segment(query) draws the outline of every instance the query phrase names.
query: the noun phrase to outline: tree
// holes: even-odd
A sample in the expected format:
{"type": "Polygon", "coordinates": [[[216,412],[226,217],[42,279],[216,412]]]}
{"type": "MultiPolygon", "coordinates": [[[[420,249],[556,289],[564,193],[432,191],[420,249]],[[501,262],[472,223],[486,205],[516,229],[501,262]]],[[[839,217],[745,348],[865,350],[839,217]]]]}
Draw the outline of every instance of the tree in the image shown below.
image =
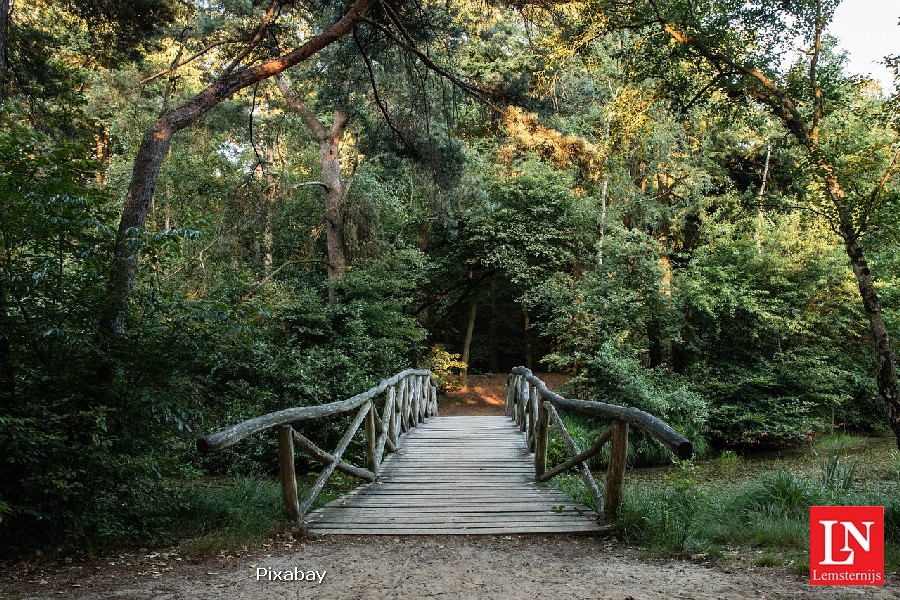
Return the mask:
{"type": "MultiPolygon", "coordinates": [[[[856,87],[841,74],[840,58],[833,53],[826,29],[838,3],[833,0],[793,0],[789,2],[730,3],[711,0],[700,6],[693,2],[668,2],[664,5],[654,0],[643,0],[628,3],[623,13],[615,9],[613,21],[620,26],[633,26],[636,22],[653,23],[655,28],[646,32],[655,42],[657,75],[685,91],[692,89],[696,100],[716,89],[733,99],[750,101],[765,107],[785,128],[804,152],[808,168],[819,180],[812,190],[827,199],[827,205],[811,207],[822,212],[842,241],[854,273],[875,344],[878,390],[890,413],[890,423],[900,448],[900,400],[894,354],[873,276],[866,261],[863,240],[879,216],[897,203],[896,175],[900,160],[900,134],[895,127],[888,137],[871,136],[867,164],[860,170],[842,145],[834,142],[841,129],[841,119],[854,110],[849,92],[856,87]],[[801,45],[796,65],[784,69],[785,55],[794,50],[793,45],[801,45]],[[685,65],[695,65],[693,73],[685,65]]],[[[891,129],[890,123],[881,118],[876,129],[891,129]]]]}
{"type": "Polygon", "coordinates": [[[160,170],[172,138],[236,92],[282,72],[306,60],[347,34],[363,19],[376,0],[356,0],[344,14],[321,34],[313,36],[296,48],[271,58],[257,59],[256,63],[239,69],[243,60],[256,58],[271,34],[285,4],[280,0],[274,0],[255,31],[223,69],[221,74],[205,89],[178,107],[164,110],[146,131],[134,161],[131,179],[117,233],[113,262],[107,286],[107,306],[100,320],[101,331],[114,334],[123,332],[126,309],[136,273],[137,257],[132,239],[144,226],[150,209],[160,170]]]}
{"type": "Polygon", "coordinates": [[[9,0],[0,0],[0,103],[4,102],[5,96],[6,78],[8,69],[7,48],[7,43],[9,19],[9,0]]]}
{"type": "Polygon", "coordinates": [[[308,182],[303,185],[314,185],[321,186],[324,192],[326,228],[326,243],[328,260],[327,271],[328,279],[340,279],[346,270],[347,260],[345,255],[344,224],[344,206],[349,192],[355,166],[347,181],[342,180],[340,157],[342,140],[350,123],[350,118],[347,107],[341,103],[335,103],[331,127],[327,128],[309,108],[295,94],[288,81],[282,74],[276,78],[277,85],[288,104],[299,116],[318,142],[320,159],[322,168],[322,181],[308,182]]]}

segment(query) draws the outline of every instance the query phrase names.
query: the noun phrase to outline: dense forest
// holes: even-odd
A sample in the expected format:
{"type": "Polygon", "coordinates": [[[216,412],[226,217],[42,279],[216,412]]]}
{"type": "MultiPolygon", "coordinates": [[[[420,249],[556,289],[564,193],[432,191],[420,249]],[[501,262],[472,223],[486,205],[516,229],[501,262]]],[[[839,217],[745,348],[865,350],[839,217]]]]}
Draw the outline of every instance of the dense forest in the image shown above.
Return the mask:
{"type": "Polygon", "coordinates": [[[836,0],[668,0],[586,1],[230,0],[0,0],[0,548],[13,553],[56,542],[156,541],[191,504],[179,482],[240,473],[272,473],[274,439],[251,439],[237,451],[202,457],[193,447],[198,436],[263,412],[345,398],[410,365],[445,372],[462,361],[470,373],[501,373],[516,365],[572,375],[568,394],[642,408],[679,428],[700,452],[786,448],[834,431],[900,433],[900,396],[891,341],[900,337],[900,94],[846,70],[846,56],[828,31],[836,0]]]}

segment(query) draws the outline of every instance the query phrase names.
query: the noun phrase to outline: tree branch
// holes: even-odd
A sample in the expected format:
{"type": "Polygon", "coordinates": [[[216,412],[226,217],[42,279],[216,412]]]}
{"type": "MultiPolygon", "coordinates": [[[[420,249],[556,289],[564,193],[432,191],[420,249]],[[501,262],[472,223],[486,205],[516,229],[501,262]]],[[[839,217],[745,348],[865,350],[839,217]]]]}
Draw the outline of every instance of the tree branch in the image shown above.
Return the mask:
{"type": "Polygon", "coordinates": [[[277,17],[280,12],[281,4],[281,0],[273,0],[272,4],[265,14],[261,23],[254,35],[248,43],[246,47],[241,51],[223,71],[225,75],[229,74],[263,39],[268,28],[277,17]]]}
{"type": "Polygon", "coordinates": [[[325,127],[318,119],[314,112],[307,107],[296,95],[287,79],[282,72],[275,77],[275,82],[288,105],[296,112],[307,127],[313,134],[320,141],[326,137],[326,131],[325,127]]]}
{"type": "MultiPolygon", "coordinates": [[[[354,41],[363,59],[366,66],[372,88],[375,102],[385,120],[388,127],[400,138],[402,145],[418,156],[417,151],[413,145],[409,143],[405,136],[393,122],[384,103],[381,99],[378,89],[371,60],[366,53],[355,28],[352,33],[354,41]]],[[[364,22],[369,22],[366,18],[364,22]]]]}
{"type": "Polygon", "coordinates": [[[323,182],[319,181],[310,181],[308,182],[300,183],[293,186],[293,190],[302,187],[310,187],[319,186],[323,188],[326,192],[330,190],[329,186],[323,182]]]}
{"type": "Polygon", "coordinates": [[[763,73],[754,67],[742,64],[732,58],[714,51],[695,37],[688,35],[681,31],[673,24],[662,20],[661,24],[666,32],[677,42],[692,48],[714,65],[723,64],[728,66],[739,74],[743,74],[761,86],[763,90],[752,88],[748,91],[751,96],[771,107],[776,114],[780,118],[801,144],[812,151],[816,148],[811,138],[810,130],[795,103],[779,86],[763,73]]]}
{"type": "Polygon", "coordinates": [[[891,162],[880,180],[876,185],[869,196],[866,207],[860,220],[861,222],[860,227],[862,231],[865,231],[868,225],[868,220],[871,213],[874,209],[878,196],[891,178],[900,160],[900,149],[895,154],[891,162]]]}
{"type": "Polygon", "coordinates": [[[812,54],[809,71],[810,84],[813,96],[813,109],[810,135],[813,144],[818,144],[819,128],[819,123],[823,112],[822,95],[822,90],[817,81],[817,65],[821,50],[821,37],[824,26],[824,21],[822,15],[822,4],[821,0],[816,0],[816,14],[814,28],[814,41],[812,54]]]}
{"type": "Polygon", "coordinates": [[[175,70],[190,63],[216,47],[227,44],[238,43],[234,40],[221,40],[210,44],[201,50],[180,62],[160,71],[141,80],[138,84],[143,85],[160,77],[171,73],[175,70]]]}
{"type": "Polygon", "coordinates": [[[426,54],[417,48],[414,41],[403,25],[399,18],[390,6],[381,1],[381,5],[385,10],[388,18],[399,31],[401,37],[379,23],[363,17],[362,21],[380,30],[402,48],[417,57],[428,68],[449,80],[465,92],[485,103],[499,113],[503,113],[502,109],[494,105],[489,99],[488,93],[469,83],[464,81],[437,64],[426,54]]]}

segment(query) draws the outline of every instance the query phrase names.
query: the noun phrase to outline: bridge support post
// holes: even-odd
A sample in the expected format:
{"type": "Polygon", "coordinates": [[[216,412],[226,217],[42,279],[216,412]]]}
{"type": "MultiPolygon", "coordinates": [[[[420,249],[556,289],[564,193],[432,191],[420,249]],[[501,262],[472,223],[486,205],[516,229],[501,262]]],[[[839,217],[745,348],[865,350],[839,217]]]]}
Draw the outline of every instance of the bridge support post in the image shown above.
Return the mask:
{"type": "Polygon", "coordinates": [[[518,392],[517,419],[517,424],[519,425],[520,431],[525,432],[527,427],[526,412],[527,401],[529,392],[529,382],[524,377],[520,378],[518,392]]]}
{"type": "Polygon", "coordinates": [[[401,409],[401,427],[400,434],[407,432],[409,428],[410,393],[409,378],[402,380],[400,389],[401,399],[400,403],[401,409]]]}
{"type": "Polygon", "coordinates": [[[620,421],[615,421],[612,428],[611,449],[606,481],[606,487],[604,497],[604,514],[607,520],[614,519],[621,501],[621,495],[625,470],[628,441],[628,424],[620,421]]]}
{"type": "Polygon", "coordinates": [[[366,453],[366,458],[367,468],[374,473],[377,472],[378,465],[376,459],[376,442],[375,403],[370,401],[370,407],[365,419],[366,453]]]}
{"type": "Polygon", "coordinates": [[[385,407],[385,414],[389,416],[388,431],[387,436],[394,446],[398,443],[399,431],[399,410],[396,387],[391,386],[388,391],[387,401],[385,407]]]}
{"type": "Polygon", "coordinates": [[[536,421],[538,417],[538,404],[540,401],[540,395],[536,386],[530,386],[528,402],[526,408],[528,419],[527,435],[526,439],[529,451],[535,452],[536,421]]]}
{"type": "Polygon", "coordinates": [[[546,472],[549,431],[549,413],[542,397],[538,394],[537,404],[538,410],[538,416],[535,428],[535,446],[534,450],[535,454],[534,462],[535,470],[535,477],[537,481],[546,472]]]}
{"type": "Polygon", "coordinates": [[[279,463],[280,479],[286,512],[292,521],[299,523],[300,519],[299,502],[297,492],[296,476],[295,472],[293,430],[290,425],[280,425],[278,429],[279,463]]]}

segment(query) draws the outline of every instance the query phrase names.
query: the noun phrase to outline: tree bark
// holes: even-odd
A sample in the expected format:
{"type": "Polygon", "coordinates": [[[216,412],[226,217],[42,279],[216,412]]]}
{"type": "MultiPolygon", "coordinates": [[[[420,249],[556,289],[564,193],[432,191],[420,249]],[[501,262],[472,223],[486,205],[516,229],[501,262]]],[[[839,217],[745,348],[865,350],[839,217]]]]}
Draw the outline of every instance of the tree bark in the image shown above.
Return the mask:
{"type": "Polygon", "coordinates": [[[461,360],[466,365],[463,370],[463,379],[467,378],[471,344],[474,333],[474,329],[476,320],[478,303],[477,290],[474,290],[474,293],[470,309],[469,317],[467,325],[466,335],[464,341],[463,350],[461,360]]]}
{"type": "Polygon", "coordinates": [[[824,176],[828,191],[839,215],[839,230],[857,282],[865,312],[869,320],[870,328],[874,338],[878,370],[876,378],[879,394],[888,407],[890,426],[895,435],[898,448],[900,448],[900,395],[898,387],[895,359],[880,300],[869,268],[859,241],[859,236],[854,226],[846,204],[843,191],[835,176],[827,169],[824,176]]]}
{"type": "Polygon", "coordinates": [[[214,107],[240,90],[280,73],[306,60],[350,32],[355,25],[360,22],[376,0],[357,0],[346,14],[327,30],[292,51],[257,65],[236,71],[228,70],[208,87],[181,106],[163,112],[145,133],[134,161],[131,182],[127,192],[122,216],[116,237],[113,262],[107,286],[107,304],[100,319],[100,331],[115,334],[123,333],[126,310],[135,279],[138,251],[135,243],[145,224],[164,157],[174,135],[195,122],[214,107]]]}
{"type": "Polygon", "coordinates": [[[327,275],[330,280],[342,278],[347,268],[345,229],[345,209],[350,183],[342,180],[340,157],[341,143],[350,121],[347,109],[342,106],[335,106],[332,125],[329,130],[308,107],[296,95],[284,75],[278,75],[276,82],[283,96],[292,109],[296,111],[318,142],[322,175],[321,187],[324,191],[326,229],[327,275]]]}
{"type": "Polygon", "coordinates": [[[349,117],[343,109],[335,108],[332,128],[320,142],[320,158],[322,166],[322,180],[326,184],[325,193],[326,242],[328,258],[327,277],[332,280],[342,278],[346,270],[347,262],[345,251],[345,202],[347,194],[341,178],[340,149],[341,140],[349,122],[349,117]]]}
{"type": "Polygon", "coordinates": [[[8,70],[7,49],[7,44],[9,17],[9,0],[0,0],[0,105],[5,100],[6,78],[8,70]]]}

